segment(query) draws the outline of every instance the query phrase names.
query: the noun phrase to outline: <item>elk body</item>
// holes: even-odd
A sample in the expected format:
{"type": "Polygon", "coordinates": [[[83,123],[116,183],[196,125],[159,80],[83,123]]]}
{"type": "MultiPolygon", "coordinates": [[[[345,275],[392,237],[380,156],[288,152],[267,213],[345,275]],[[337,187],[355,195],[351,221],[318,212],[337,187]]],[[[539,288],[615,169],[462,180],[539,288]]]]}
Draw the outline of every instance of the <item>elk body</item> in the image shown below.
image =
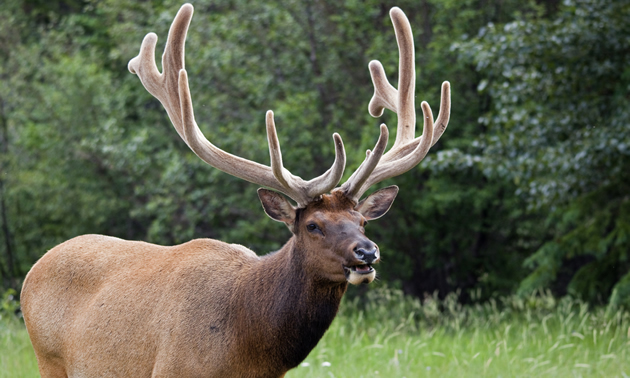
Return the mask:
{"type": "Polygon", "coordinates": [[[450,111],[450,86],[443,83],[440,113],[435,126],[429,105],[423,102],[424,125],[422,137],[415,138],[415,76],[413,44],[410,26],[403,12],[395,7],[391,12],[400,52],[399,89],[389,85],[380,62],[372,61],[369,66],[376,91],[368,109],[373,116],[380,116],[385,107],[399,114],[396,142],[386,154],[388,129],[382,124],[377,144],[350,178],[338,188],[345,165],[345,151],[339,134],[334,134],[336,160],[326,173],[307,182],[284,169],[272,112],[265,117],[272,165],[266,166],[226,153],[207,141],[195,123],[184,63],[184,44],[193,9],[186,3],[179,11],[171,27],[163,58],[163,73],[158,72],[154,59],[157,37],[151,33],[144,38],[139,56],[130,61],[129,70],[139,76],[146,89],[161,101],[180,136],[199,157],[212,166],[243,179],[272,189],[259,189],[259,197],[266,213],[273,219],[285,223],[294,235],[280,250],[260,257],[245,247],[209,239],[197,239],[181,245],[168,247],[98,235],[79,236],[51,249],[33,266],[24,283],[21,299],[24,318],[43,377],[280,377],[303,361],[331,324],[348,284],[370,283],[376,276],[372,265],[379,262],[379,248],[364,235],[364,224],[387,213],[399,189],[395,186],[384,188],[359,201],[371,185],[403,173],[417,165],[445,131],[450,111]],[[294,206],[284,195],[296,201],[294,206]]]}

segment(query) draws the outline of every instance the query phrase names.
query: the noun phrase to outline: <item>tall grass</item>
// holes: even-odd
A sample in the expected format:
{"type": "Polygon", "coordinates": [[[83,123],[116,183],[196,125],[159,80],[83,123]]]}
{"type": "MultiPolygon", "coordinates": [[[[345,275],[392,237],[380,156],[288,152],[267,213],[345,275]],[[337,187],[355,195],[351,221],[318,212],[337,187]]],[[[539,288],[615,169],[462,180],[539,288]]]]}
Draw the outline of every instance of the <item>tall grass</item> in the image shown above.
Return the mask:
{"type": "Polygon", "coordinates": [[[454,293],[441,302],[434,296],[421,301],[403,296],[398,290],[380,289],[368,293],[367,298],[349,301],[342,306],[341,313],[317,347],[301,366],[287,374],[287,378],[308,377],[507,377],[551,376],[568,377],[627,377],[630,372],[630,314],[621,310],[607,313],[603,308],[590,309],[587,304],[569,297],[556,301],[549,293],[538,293],[526,298],[512,296],[470,306],[460,306],[454,293]]]}
{"type": "MultiPolygon", "coordinates": [[[[556,300],[548,293],[537,293],[527,297],[506,297],[471,306],[460,306],[455,293],[440,301],[434,296],[420,300],[404,296],[400,291],[382,288],[368,292],[367,296],[344,301],[339,315],[317,347],[300,367],[289,372],[287,378],[310,377],[521,377],[541,376],[568,377],[630,377],[630,313],[621,310],[614,312],[599,308],[591,308],[581,301],[569,298],[556,300]]],[[[22,321],[6,314],[0,321],[0,377],[38,377],[35,358],[22,321]]]]}

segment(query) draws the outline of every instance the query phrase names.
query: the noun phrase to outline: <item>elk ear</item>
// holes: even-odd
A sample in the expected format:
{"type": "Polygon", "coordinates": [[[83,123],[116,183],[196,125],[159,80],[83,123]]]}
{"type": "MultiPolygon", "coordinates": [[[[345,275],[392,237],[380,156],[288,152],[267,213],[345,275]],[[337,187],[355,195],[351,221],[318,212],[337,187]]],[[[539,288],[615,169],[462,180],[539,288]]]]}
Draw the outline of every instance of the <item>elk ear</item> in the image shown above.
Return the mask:
{"type": "Polygon", "coordinates": [[[280,222],[284,222],[291,229],[295,220],[296,214],[296,210],[284,196],[274,191],[262,188],[258,188],[258,195],[266,214],[272,219],[280,222]]]}
{"type": "Polygon", "coordinates": [[[355,210],[362,214],[368,221],[370,220],[379,218],[388,212],[400,188],[394,185],[379,190],[373,193],[359,203],[355,208],[355,210]]]}

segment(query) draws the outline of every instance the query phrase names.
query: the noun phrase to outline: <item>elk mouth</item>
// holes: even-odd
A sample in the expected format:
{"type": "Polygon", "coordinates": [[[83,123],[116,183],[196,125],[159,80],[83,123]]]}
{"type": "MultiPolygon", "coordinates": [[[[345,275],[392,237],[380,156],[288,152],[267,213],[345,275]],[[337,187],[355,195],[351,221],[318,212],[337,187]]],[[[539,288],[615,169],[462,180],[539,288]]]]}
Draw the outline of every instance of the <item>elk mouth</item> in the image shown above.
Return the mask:
{"type": "Polygon", "coordinates": [[[376,273],[374,269],[371,264],[358,264],[360,265],[347,266],[343,266],[346,279],[349,283],[356,285],[363,283],[367,284],[373,281],[375,277],[376,273]]]}
{"type": "Polygon", "coordinates": [[[373,267],[369,264],[361,264],[363,265],[348,266],[344,266],[344,271],[346,275],[347,278],[350,273],[364,274],[368,274],[374,271],[373,267]]]}

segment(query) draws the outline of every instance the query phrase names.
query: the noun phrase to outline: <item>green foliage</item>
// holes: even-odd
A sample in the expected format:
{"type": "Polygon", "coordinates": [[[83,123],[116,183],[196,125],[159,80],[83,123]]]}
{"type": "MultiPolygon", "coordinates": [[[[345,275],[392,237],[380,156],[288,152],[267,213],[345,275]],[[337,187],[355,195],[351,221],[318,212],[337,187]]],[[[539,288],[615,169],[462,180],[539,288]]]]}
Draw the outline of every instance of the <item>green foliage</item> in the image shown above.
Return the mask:
{"type": "MultiPolygon", "coordinates": [[[[534,270],[521,283],[519,292],[528,292],[536,288],[555,286],[591,301],[607,299],[615,285],[629,271],[627,252],[630,248],[628,229],[630,182],[626,173],[630,167],[630,78],[627,63],[630,57],[630,2],[601,0],[564,1],[556,16],[550,19],[528,18],[500,25],[488,24],[473,40],[455,45],[461,56],[474,62],[481,77],[477,91],[490,97],[491,109],[479,119],[489,130],[478,142],[484,149],[478,158],[487,176],[504,178],[515,182],[518,194],[527,201],[531,212],[540,214],[550,234],[543,245],[525,261],[525,266],[534,270]]],[[[626,295],[620,285],[615,294],[615,302],[626,303],[618,296],[626,295]]]]}
{"type": "MultiPolygon", "coordinates": [[[[179,2],[128,3],[117,0],[84,3],[80,13],[73,3],[45,6],[16,0],[4,11],[2,95],[5,133],[2,153],[6,227],[0,247],[0,265],[5,287],[19,288],[19,281],[42,253],[64,240],[83,233],[99,233],[166,244],[180,243],[196,237],[211,237],[244,244],[262,253],[279,247],[289,235],[282,225],[270,222],[260,210],[254,187],[204,165],[181,143],[160,106],[123,67],[137,53],[142,36],[152,30],[161,37],[160,50],[179,2]]],[[[351,173],[377,138],[379,120],[372,120],[364,110],[372,92],[367,66],[369,59],[381,59],[394,81],[397,70],[396,45],[386,6],[378,2],[255,2],[233,1],[214,3],[209,10],[205,2],[196,2],[197,11],[188,36],[187,61],[197,118],[207,136],[225,150],[264,163],[269,160],[263,126],[264,109],[274,109],[288,169],[308,178],[324,172],[333,160],[333,148],[329,135],[336,131],[344,136],[350,162],[346,177],[351,173]]],[[[462,179],[458,167],[434,174],[418,168],[401,179],[404,192],[397,209],[373,231],[375,240],[382,236],[383,250],[389,265],[382,270],[384,279],[410,282],[411,292],[433,291],[437,287],[421,277],[428,268],[445,277],[437,285],[444,292],[460,286],[471,287],[481,275],[490,288],[506,290],[514,285],[502,272],[495,283],[493,263],[471,273],[465,268],[487,245],[475,241],[496,231],[485,211],[497,190],[505,192],[499,182],[488,188],[474,169],[462,179]],[[464,207],[480,215],[468,223],[456,215],[464,207]],[[454,215],[436,231],[434,216],[454,215]],[[443,268],[442,248],[450,246],[449,267],[443,268]],[[417,181],[426,181],[427,185],[418,188],[417,181]],[[482,196],[475,191],[487,189],[482,196]]],[[[507,20],[518,4],[514,1],[489,17],[472,2],[464,4],[404,2],[400,4],[411,18],[419,45],[420,95],[436,105],[440,81],[456,75],[465,79],[469,71],[461,63],[450,69],[439,61],[453,60],[448,33],[473,32],[488,19],[507,20]],[[460,10],[468,23],[453,22],[450,16],[460,10]],[[433,42],[433,28],[442,32],[433,42]]],[[[453,131],[449,143],[463,145],[475,126],[466,119],[477,119],[460,96],[454,96],[453,131]]],[[[522,258],[506,254],[507,261],[517,268],[522,258]]],[[[392,124],[395,118],[389,113],[382,119],[392,124]]]]}
{"type": "Polygon", "coordinates": [[[16,298],[17,292],[13,289],[7,289],[3,294],[1,299],[0,297],[0,318],[5,317],[14,317],[17,313],[20,307],[20,305],[16,298]]]}
{"type": "MultiPolygon", "coordinates": [[[[187,43],[186,59],[197,120],[206,136],[226,151],[266,164],[269,158],[264,131],[264,111],[273,108],[287,168],[306,179],[322,173],[332,164],[334,150],[329,135],[340,132],[348,154],[347,178],[376,141],[380,122],[390,124],[393,142],[395,117],[390,111],[376,121],[365,110],[373,90],[366,64],[373,59],[381,60],[392,82],[396,83],[398,67],[395,38],[387,12],[394,5],[402,7],[410,19],[416,40],[417,100],[427,100],[437,110],[441,81],[451,80],[453,90],[450,128],[420,166],[395,179],[402,192],[388,216],[369,226],[370,237],[381,245],[384,263],[379,267],[380,279],[419,297],[438,290],[441,297],[460,288],[464,302],[473,299],[467,293],[480,288],[484,299],[496,293],[527,292],[539,287],[551,287],[556,291],[625,306],[628,239],[628,140],[628,1],[588,0],[543,6],[527,1],[430,0],[393,2],[361,1],[198,1],[187,43]]],[[[262,254],[280,247],[290,236],[284,225],[270,221],[260,209],[254,186],[206,166],[179,140],[161,106],[124,67],[138,51],[142,37],[151,30],[159,34],[158,56],[180,1],[52,1],[10,0],[0,12],[0,290],[18,287],[35,260],[56,244],[82,233],[100,233],[169,245],[205,236],[245,245],[262,254]]]]}
{"type": "Polygon", "coordinates": [[[620,308],[630,308],[630,273],[627,273],[622,279],[617,282],[612,291],[612,293],[608,307],[609,311],[614,311],[620,308]]]}

